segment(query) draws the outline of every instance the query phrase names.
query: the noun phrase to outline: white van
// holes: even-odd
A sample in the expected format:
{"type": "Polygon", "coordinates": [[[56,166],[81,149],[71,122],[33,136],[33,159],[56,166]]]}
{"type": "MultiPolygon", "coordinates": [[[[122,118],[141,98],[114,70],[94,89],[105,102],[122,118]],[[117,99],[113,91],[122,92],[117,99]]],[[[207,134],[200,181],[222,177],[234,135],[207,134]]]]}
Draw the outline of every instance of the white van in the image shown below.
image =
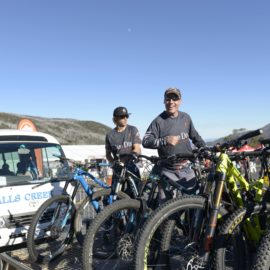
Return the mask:
{"type": "Polygon", "coordinates": [[[58,141],[53,137],[45,133],[19,130],[0,130],[0,252],[10,249],[15,245],[25,242],[29,223],[36,211],[43,202],[54,195],[60,194],[64,185],[65,180],[69,179],[70,174],[67,162],[59,162],[59,157],[64,157],[64,153],[58,141]]]}

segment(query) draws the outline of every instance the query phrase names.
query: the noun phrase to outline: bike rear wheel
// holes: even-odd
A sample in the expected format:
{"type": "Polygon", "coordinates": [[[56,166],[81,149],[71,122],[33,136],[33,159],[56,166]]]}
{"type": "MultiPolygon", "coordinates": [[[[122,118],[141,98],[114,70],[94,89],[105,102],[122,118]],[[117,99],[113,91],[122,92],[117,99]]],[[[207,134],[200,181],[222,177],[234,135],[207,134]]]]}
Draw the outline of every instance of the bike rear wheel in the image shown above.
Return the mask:
{"type": "Polygon", "coordinates": [[[64,252],[66,246],[72,241],[73,233],[73,224],[72,224],[75,212],[75,207],[69,196],[65,195],[61,195],[59,196],[53,197],[43,203],[36,213],[29,227],[27,238],[27,248],[29,253],[29,257],[31,261],[36,262],[40,262],[49,261],[60,255],[64,252]]]}

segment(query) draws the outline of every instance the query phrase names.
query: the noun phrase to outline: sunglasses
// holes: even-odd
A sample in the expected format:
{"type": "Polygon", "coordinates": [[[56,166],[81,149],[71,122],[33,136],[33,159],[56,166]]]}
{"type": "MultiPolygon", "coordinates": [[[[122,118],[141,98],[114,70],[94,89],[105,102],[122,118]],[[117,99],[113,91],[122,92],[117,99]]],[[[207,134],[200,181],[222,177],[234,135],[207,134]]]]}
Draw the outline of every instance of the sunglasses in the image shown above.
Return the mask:
{"type": "Polygon", "coordinates": [[[121,119],[128,118],[130,116],[126,115],[122,115],[124,116],[115,116],[116,118],[121,119]]]}
{"type": "Polygon", "coordinates": [[[166,97],[165,100],[167,102],[171,101],[169,100],[178,101],[179,99],[179,97],[175,96],[171,96],[173,97],[166,97]]]}

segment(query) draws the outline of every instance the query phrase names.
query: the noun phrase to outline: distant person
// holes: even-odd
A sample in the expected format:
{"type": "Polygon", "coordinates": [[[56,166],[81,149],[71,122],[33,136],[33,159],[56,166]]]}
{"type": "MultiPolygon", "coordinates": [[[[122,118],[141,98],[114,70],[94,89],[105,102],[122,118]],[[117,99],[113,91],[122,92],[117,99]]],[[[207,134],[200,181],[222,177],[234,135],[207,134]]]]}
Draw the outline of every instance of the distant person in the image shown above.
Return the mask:
{"type": "Polygon", "coordinates": [[[18,162],[17,165],[17,173],[15,174],[20,175],[24,175],[26,171],[26,164],[22,162],[18,162]]]}
{"type": "Polygon", "coordinates": [[[20,162],[17,163],[17,175],[22,175],[29,176],[33,179],[38,179],[38,171],[36,166],[30,155],[23,155],[23,157],[20,162]]]}
{"type": "Polygon", "coordinates": [[[6,163],[5,162],[2,166],[2,169],[0,171],[0,175],[16,175],[14,173],[9,170],[9,165],[6,163]]]}
{"type": "MultiPolygon", "coordinates": [[[[113,112],[113,120],[115,127],[111,131],[107,133],[105,140],[106,157],[109,162],[112,163],[117,159],[118,155],[125,154],[133,154],[137,155],[141,153],[141,141],[140,136],[138,130],[135,126],[128,125],[128,121],[129,115],[128,110],[124,107],[117,107],[113,112]]],[[[129,169],[133,171],[137,175],[139,175],[139,170],[134,163],[131,163],[129,169]]],[[[122,161],[127,161],[125,160],[122,159],[122,161]]]]}
{"type": "MultiPolygon", "coordinates": [[[[153,120],[147,130],[142,143],[145,148],[157,149],[159,156],[166,157],[180,153],[187,154],[192,152],[192,146],[190,140],[192,141],[195,146],[200,147],[205,146],[205,143],[194,127],[191,117],[186,113],[179,110],[182,100],[182,95],[179,89],[175,88],[168,88],[164,94],[164,98],[165,110],[153,120]]],[[[159,167],[159,172],[165,181],[162,181],[163,185],[160,191],[160,196],[162,200],[166,199],[165,193],[166,185],[166,177],[175,181],[176,181],[189,192],[195,192],[197,186],[197,182],[194,171],[191,167],[191,164],[187,159],[180,162],[173,162],[169,164],[164,164],[159,167]]]]}

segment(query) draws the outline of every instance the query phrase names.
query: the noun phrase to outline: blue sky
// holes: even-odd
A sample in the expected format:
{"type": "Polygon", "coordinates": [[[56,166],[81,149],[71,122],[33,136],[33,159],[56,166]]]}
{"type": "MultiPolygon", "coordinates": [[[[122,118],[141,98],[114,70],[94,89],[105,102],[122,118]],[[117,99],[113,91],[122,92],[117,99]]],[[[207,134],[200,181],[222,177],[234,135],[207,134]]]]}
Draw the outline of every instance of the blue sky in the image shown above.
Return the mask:
{"type": "Polygon", "coordinates": [[[112,127],[112,110],[118,106],[126,106],[132,114],[129,123],[138,127],[142,136],[151,122],[164,108],[163,95],[166,88],[173,86],[181,89],[183,97],[182,110],[190,114],[196,128],[204,139],[215,138],[230,134],[234,128],[256,129],[270,123],[270,67],[270,2],[265,0],[255,1],[247,0],[205,1],[159,0],[94,0],[45,0],[0,0],[0,74],[1,112],[6,112],[46,117],[65,118],[97,121],[112,127]]]}

